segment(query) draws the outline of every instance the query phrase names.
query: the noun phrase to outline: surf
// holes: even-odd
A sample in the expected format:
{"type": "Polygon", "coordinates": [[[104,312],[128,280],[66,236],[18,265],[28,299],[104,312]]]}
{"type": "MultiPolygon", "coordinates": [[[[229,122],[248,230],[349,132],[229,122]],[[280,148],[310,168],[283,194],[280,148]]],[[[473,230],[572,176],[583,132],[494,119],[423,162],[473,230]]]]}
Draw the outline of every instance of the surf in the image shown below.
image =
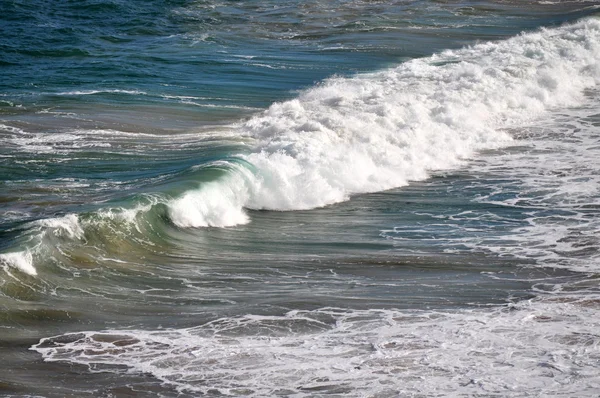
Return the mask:
{"type": "Polygon", "coordinates": [[[480,151],[510,144],[513,139],[507,130],[541,117],[548,110],[576,105],[582,101],[585,90],[596,86],[600,78],[599,57],[600,21],[596,18],[589,18],[573,24],[522,34],[504,41],[483,43],[458,50],[449,50],[424,59],[415,59],[388,70],[346,78],[331,78],[304,92],[292,100],[274,104],[266,111],[237,126],[237,134],[251,138],[255,142],[250,154],[237,155],[252,166],[252,170],[236,168],[220,180],[190,191],[168,203],[170,217],[178,227],[226,227],[249,222],[244,209],[285,211],[313,209],[347,200],[354,195],[402,187],[410,182],[426,179],[432,172],[454,168],[480,151]]]}
{"type": "Polygon", "coordinates": [[[227,228],[252,222],[248,210],[292,211],[314,209],[349,200],[352,196],[395,188],[427,178],[434,172],[456,168],[481,151],[510,145],[514,140],[509,129],[540,118],[551,110],[581,104],[586,90],[596,87],[600,79],[600,20],[588,18],[571,24],[522,34],[504,41],[482,43],[409,61],[390,69],[348,77],[332,77],[301,93],[294,99],[274,104],[261,113],[237,123],[223,136],[225,141],[235,137],[243,149],[195,168],[194,179],[187,179],[182,192],[141,195],[131,207],[106,207],[87,213],[71,214],[38,221],[2,253],[3,266],[36,276],[35,264],[47,248],[62,247],[73,241],[73,251],[83,240],[93,247],[100,234],[117,234],[134,245],[155,240],[154,228],[227,228]],[[114,219],[115,214],[130,216],[114,219]]]}

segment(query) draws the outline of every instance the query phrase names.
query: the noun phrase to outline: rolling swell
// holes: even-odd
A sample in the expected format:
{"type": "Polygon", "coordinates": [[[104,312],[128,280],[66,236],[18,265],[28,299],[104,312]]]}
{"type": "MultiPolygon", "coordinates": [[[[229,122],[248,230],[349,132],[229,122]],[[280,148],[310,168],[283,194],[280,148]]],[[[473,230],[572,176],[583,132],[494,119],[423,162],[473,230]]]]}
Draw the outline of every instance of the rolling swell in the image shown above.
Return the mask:
{"type": "Polygon", "coordinates": [[[233,135],[248,137],[254,143],[251,151],[213,164],[221,171],[220,176],[183,193],[146,195],[132,206],[102,209],[93,212],[37,221],[28,225],[11,250],[0,255],[0,262],[6,270],[19,270],[34,277],[38,272],[37,262],[50,258],[52,264],[73,263],[94,266],[98,258],[141,255],[155,249],[157,243],[168,243],[169,229],[173,227],[227,227],[250,222],[246,209],[260,209],[284,211],[316,208],[347,200],[353,195],[389,189],[427,178],[430,172],[455,167],[478,151],[503,146],[513,140],[506,130],[541,116],[549,109],[579,104],[585,90],[596,85],[600,78],[600,20],[591,18],[570,25],[521,35],[501,42],[485,43],[408,62],[389,70],[347,78],[332,78],[288,101],[274,104],[265,112],[237,125],[233,135]]]}

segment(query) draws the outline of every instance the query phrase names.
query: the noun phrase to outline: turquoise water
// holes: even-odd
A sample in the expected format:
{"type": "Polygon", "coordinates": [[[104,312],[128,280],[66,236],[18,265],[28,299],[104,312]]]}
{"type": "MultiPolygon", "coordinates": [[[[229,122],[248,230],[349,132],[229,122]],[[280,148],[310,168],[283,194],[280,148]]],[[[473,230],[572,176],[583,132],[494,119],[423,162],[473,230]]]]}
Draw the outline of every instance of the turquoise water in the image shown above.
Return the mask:
{"type": "Polygon", "coordinates": [[[13,396],[473,396],[597,396],[600,386],[597,370],[599,222],[598,161],[600,29],[596,2],[500,1],[295,2],[181,1],[89,1],[80,2],[3,1],[0,5],[0,307],[0,348],[2,355],[0,395],[13,396]]]}

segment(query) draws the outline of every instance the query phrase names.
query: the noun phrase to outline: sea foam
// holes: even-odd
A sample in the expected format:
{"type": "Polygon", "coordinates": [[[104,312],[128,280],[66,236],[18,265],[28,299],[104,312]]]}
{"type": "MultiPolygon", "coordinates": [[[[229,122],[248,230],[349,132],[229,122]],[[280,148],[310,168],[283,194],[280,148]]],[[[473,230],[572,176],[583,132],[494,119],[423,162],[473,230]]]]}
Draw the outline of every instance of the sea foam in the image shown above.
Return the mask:
{"type": "Polygon", "coordinates": [[[503,146],[513,140],[506,130],[539,117],[550,109],[575,105],[582,101],[584,90],[596,86],[600,80],[600,20],[591,18],[571,25],[524,34],[504,41],[485,43],[408,62],[384,71],[347,78],[332,78],[300,94],[296,99],[274,104],[264,112],[237,126],[238,135],[251,137],[255,143],[253,152],[238,156],[252,166],[250,172],[233,168],[230,176],[188,192],[169,203],[171,220],[180,227],[227,226],[248,222],[243,209],[295,210],[316,208],[347,200],[353,195],[390,189],[427,178],[430,172],[455,167],[478,151],[503,146]]]}
{"type": "Polygon", "coordinates": [[[562,296],[543,300],[531,300],[500,307],[469,309],[454,312],[381,310],[347,310],[328,308],[311,311],[293,311],[281,316],[248,315],[218,319],[195,328],[153,330],[110,330],[75,333],[42,339],[30,348],[43,355],[45,361],[63,361],[118,372],[126,365],[132,372],[152,375],[185,394],[217,394],[233,396],[302,396],[329,395],[354,397],[375,396],[387,397],[406,396],[597,396],[600,379],[598,372],[597,297],[586,299],[562,296]]]}
{"type": "Polygon", "coordinates": [[[65,216],[40,220],[33,222],[44,231],[52,231],[55,236],[66,237],[72,239],[81,239],[84,235],[84,231],[76,214],[69,214],[65,216]]]}
{"type": "Polygon", "coordinates": [[[0,263],[6,267],[10,267],[18,270],[25,273],[33,276],[37,275],[37,271],[33,265],[32,254],[28,251],[22,251],[20,252],[12,252],[8,253],[0,254],[0,263]]]}

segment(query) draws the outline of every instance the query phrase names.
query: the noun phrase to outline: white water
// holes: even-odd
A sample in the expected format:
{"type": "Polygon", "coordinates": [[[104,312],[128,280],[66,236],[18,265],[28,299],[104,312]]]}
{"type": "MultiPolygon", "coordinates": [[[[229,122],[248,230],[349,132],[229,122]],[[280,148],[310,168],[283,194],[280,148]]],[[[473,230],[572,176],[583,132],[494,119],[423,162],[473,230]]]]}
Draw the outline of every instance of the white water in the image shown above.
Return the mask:
{"type": "Polygon", "coordinates": [[[32,254],[28,251],[23,251],[19,252],[12,252],[0,254],[0,263],[5,269],[7,271],[6,267],[12,268],[33,276],[37,275],[37,271],[33,265],[32,254]]]}
{"type": "Polygon", "coordinates": [[[313,396],[317,394],[338,394],[351,397],[395,397],[415,394],[425,396],[491,395],[506,396],[597,396],[600,386],[597,364],[600,359],[597,310],[598,300],[558,297],[554,299],[528,301],[505,307],[450,312],[377,310],[355,311],[328,309],[307,312],[293,311],[283,316],[248,316],[221,319],[196,328],[158,331],[129,330],[75,333],[41,340],[33,349],[42,354],[46,361],[64,361],[89,365],[126,365],[131,371],[150,374],[182,391],[190,393],[219,393],[231,396],[313,396]]]}
{"type": "Polygon", "coordinates": [[[430,172],[455,167],[478,151],[505,145],[512,141],[506,130],[541,117],[549,110],[581,104],[584,90],[596,86],[600,80],[600,20],[588,19],[572,25],[525,34],[502,42],[488,43],[408,62],[390,70],[348,78],[333,78],[301,94],[297,99],[272,105],[268,110],[238,127],[239,134],[251,136],[256,142],[253,153],[239,156],[253,165],[253,173],[224,178],[221,182],[189,192],[170,203],[172,220],[181,227],[228,226],[248,222],[242,208],[281,210],[309,209],[347,200],[351,195],[384,190],[427,178],[430,172]],[[226,197],[224,201],[210,200],[216,196],[226,197]]]}
{"type": "Polygon", "coordinates": [[[455,186],[449,186],[450,196],[461,195],[455,192],[461,191],[473,206],[434,214],[426,212],[420,213],[421,221],[416,225],[406,225],[401,223],[392,229],[381,230],[381,236],[396,241],[400,246],[417,235],[428,241],[431,247],[447,253],[476,252],[492,253],[496,256],[519,258],[527,262],[535,261],[536,266],[563,268],[579,272],[598,272],[600,268],[600,219],[597,212],[600,207],[600,177],[598,173],[600,154],[600,138],[597,131],[600,126],[600,97],[598,92],[590,92],[585,105],[555,112],[545,120],[522,126],[519,131],[520,137],[514,146],[478,158],[464,169],[466,176],[455,186]]]}
{"type": "Polygon", "coordinates": [[[168,148],[172,148],[173,142],[177,142],[181,147],[192,145],[198,141],[198,137],[191,134],[169,134],[166,138],[162,135],[106,129],[72,129],[64,131],[46,131],[32,132],[0,123],[0,136],[8,142],[12,147],[13,152],[11,156],[19,158],[22,153],[51,154],[65,155],[78,153],[87,150],[92,150],[96,152],[115,153],[121,155],[146,153],[150,151],[164,151],[168,148]]]}

